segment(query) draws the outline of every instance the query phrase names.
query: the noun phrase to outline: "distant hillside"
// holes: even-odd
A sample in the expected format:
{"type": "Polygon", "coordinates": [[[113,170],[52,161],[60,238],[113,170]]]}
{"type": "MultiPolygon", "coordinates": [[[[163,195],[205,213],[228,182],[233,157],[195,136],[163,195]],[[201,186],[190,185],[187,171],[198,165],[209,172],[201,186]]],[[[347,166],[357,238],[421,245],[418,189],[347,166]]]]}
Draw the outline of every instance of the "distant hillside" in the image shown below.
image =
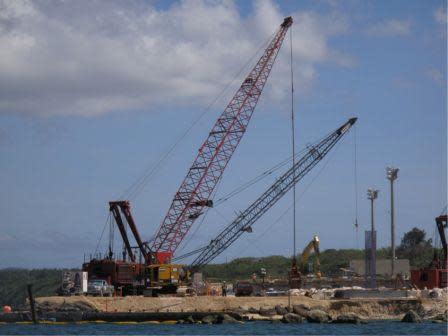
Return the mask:
{"type": "Polygon", "coordinates": [[[24,303],[27,296],[27,284],[32,283],[33,285],[33,291],[35,296],[46,296],[55,295],[56,290],[61,283],[62,274],[62,270],[56,269],[36,269],[32,270],[20,269],[0,269],[0,306],[7,304],[16,306],[24,303]]]}

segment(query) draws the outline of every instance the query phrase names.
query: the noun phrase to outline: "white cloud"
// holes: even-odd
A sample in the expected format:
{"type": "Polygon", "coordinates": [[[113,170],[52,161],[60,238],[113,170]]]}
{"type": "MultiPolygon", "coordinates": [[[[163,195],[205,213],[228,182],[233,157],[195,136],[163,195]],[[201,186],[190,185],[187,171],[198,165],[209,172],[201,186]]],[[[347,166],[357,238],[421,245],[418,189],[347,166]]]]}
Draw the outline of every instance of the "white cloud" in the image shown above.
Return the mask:
{"type": "Polygon", "coordinates": [[[448,20],[447,19],[447,15],[446,8],[445,8],[442,6],[438,8],[434,12],[434,19],[435,19],[437,23],[446,25],[448,20]]]}
{"type": "Polygon", "coordinates": [[[393,19],[380,22],[369,27],[366,31],[368,35],[381,37],[382,36],[405,36],[410,34],[411,24],[409,20],[402,20],[393,19]]]}
{"type": "MultiPolygon", "coordinates": [[[[272,1],[258,1],[253,4],[254,12],[243,19],[233,2],[181,1],[164,10],[157,9],[144,2],[117,2],[109,1],[79,2],[33,2],[25,0],[0,0],[0,102],[0,113],[21,113],[35,115],[72,115],[93,116],[111,112],[138,109],[152,110],[161,105],[203,105],[216,95],[238,69],[277,28],[284,16],[272,1]]],[[[305,89],[314,81],[317,63],[330,62],[343,66],[353,65],[351,57],[329,47],[327,39],[347,31],[347,22],[337,14],[321,15],[311,12],[299,12],[292,14],[295,20],[293,41],[298,89],[305,89]]],[[[283,79],[288,70],[286,43],[267,88],[269,98],[280,99],[287,83],[283,79]]]]}

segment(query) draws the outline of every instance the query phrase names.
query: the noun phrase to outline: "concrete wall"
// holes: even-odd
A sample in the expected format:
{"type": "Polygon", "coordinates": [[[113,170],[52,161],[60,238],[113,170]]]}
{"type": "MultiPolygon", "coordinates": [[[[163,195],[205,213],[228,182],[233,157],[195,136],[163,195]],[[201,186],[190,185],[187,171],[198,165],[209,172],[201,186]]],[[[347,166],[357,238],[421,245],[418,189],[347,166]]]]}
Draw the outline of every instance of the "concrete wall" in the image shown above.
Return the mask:
{"type": "MultiPolygon", "coordinates": [[[[376,271],[377,275],[390,276],[391,272],[391,259],[376,259],[376,271]]],[[[401,273],[405,276],[410,276],[410,267],[408,259],[396,259],[395,262],[395,274],[401,273]]],[[[365,275],[365,263],[364,259],[359,259],[357,260],[350,260],[350,269],[359,275],[365,275]]]]}

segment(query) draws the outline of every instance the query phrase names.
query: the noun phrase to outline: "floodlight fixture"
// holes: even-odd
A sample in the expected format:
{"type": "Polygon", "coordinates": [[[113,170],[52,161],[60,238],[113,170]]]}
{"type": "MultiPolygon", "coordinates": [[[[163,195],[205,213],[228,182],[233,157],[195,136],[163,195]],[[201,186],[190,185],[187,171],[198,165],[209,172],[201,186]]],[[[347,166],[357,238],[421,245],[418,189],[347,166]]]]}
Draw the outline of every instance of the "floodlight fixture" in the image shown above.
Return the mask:
{"type": "Polygon", "coordinates": [[[378,196],[379,190],[373,188],[369,188],[367,191],[367,198],[370,200],[375,200],[378,196]]]}
{"type": "Polygon", "coordinates": [[[398,175],[398,173],[399,169],[390,166],[386,168],[386,172],[387,178],[388,180],[393,181],[397,179],[398,175]]]}

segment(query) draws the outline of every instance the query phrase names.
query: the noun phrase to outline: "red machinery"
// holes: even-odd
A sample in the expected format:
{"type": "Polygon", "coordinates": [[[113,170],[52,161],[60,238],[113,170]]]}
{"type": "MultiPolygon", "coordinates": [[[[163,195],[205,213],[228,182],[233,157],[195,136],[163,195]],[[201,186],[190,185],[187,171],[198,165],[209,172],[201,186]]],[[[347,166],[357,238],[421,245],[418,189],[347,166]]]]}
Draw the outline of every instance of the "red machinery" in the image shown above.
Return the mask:
{"type": "MultiPolygon", "coordinates": [[[[115,280],[125,278],[119,276],[119,269],[126,268],[126,274],[133,273],[140,284],[148,278],[147,267],[137,262],[128,238],[123,217],[130,228],[146,265],[162,265],[169,264],[174,253],[186,235],[196,219],[202,215],[204,207],[213,207],[211,196],[224,171],[246,130],[275,61],[287,31],[293,22],[292,17],[286,17],[265,50],[263,54],[237,91],[214,125],[205,141],[202,145],[193,163],[175,196],[167,213],[159,228],[155,237],[150,244],[142,241],[136,227],[130,211],[130,205],[128,201],[118,201],[110,202],[110,210],[120,231],[125,247],[123,255],[123,261],[114,261],[111,250],[107,259],[93,260],[83,265],[84,269],[94,276],[109,279],[113,284],[127,286],[131,284],[126,280],[115,282],[115,280]],[[126,253],[131,261],[126,263],[126,253]],[[100,266],[104,262],[104,269],[100,266]]],[[[173,265],[172,269],[177,269],[177,265],[173,265]]]]}
{"type": "Polygon", "coordinates": [[[419,289],[423,289],[443,288],[448,287],[448,261],[447,256],[448,252],[446,236],[444,230],[447,226],[447,215],[441,215],[435,219],[439,235],[441,239],[443,254],[441,258],[439,255],[439,251],[435,250],[434,258],[430,265],[426,268],[415,270],[411,270],[411,283],[419,289]]]}

